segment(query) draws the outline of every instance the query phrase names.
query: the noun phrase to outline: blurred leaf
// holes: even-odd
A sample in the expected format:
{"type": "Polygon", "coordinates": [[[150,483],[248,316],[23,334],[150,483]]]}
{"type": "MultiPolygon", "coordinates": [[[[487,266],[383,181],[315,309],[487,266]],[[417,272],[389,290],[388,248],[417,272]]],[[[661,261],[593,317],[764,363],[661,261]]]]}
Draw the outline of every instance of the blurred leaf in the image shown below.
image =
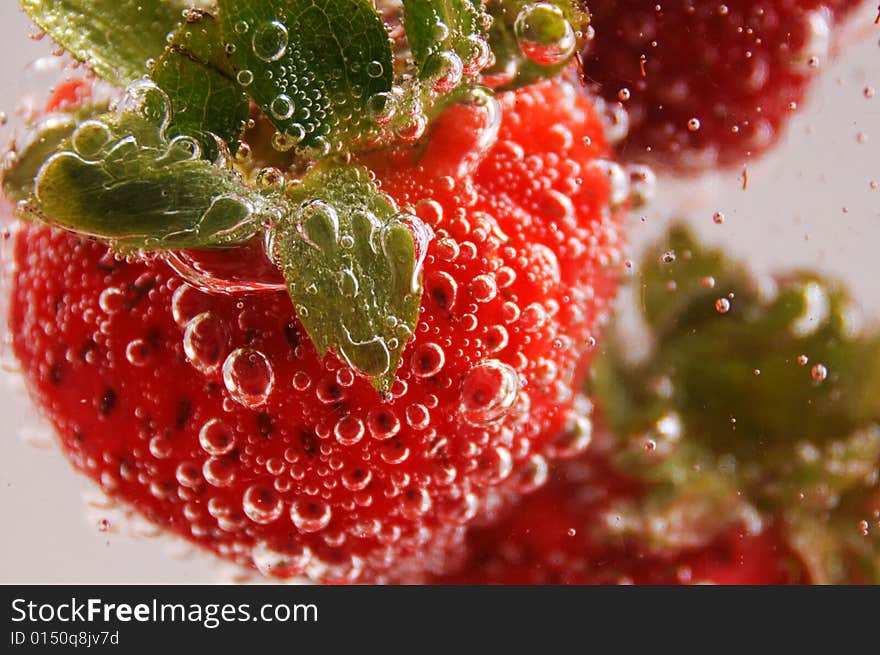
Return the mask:
{"type": "Polygon", "coordinates": [[[96,74],[109,82],[123,86],[147,74],[147,60],[159,58],[167,45],[166,37],[181,21],[181,4],[159,0],[19,0],[23,9],[52,39],[68,51],[73,57],[89,66],[96,74]]]}

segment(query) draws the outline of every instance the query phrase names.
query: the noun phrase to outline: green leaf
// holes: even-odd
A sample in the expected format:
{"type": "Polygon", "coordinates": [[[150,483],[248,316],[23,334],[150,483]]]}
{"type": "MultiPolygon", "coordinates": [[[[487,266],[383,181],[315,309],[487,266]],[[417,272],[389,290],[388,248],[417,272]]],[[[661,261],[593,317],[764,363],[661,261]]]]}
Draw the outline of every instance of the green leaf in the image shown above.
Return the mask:
{"type": "Polygon", "coordinates": [[[415,329],[422,292],[420,276],[421,263],[431,231],[416,218],[400,214],[386,197],[380,194],[370,179],[368,169],[334,163],[321,163],[311,170],[288,198],[296,204],[292,215],[280,224],[273,240],[273,257],[280,263],[299,317],[320,353],[332,348],[353,367],[370,378],[377,390],[384,394],[389,390],[399,365],[402,350],[415,329]]]}
{"type": "MultiPolygon", "coordinates": [[[[617,436],[611,457],[616,466],[648,485],[646,499],[633,513],[647,513],[646,525],[669,508],[671,517],[697,516],[688,504],[708,497],[738,503],[762,520],[783,520],[785,538],[802,559],[813,582],[849,582],[880,577],[880,540],[860,534],[856,526],[878,510],[880,467],[880,328],[856,326],[849,294],[842,285],[813,272],[794,272],[759,281],[739,262],[700,244],[683,226],[674,226],[663,240],[646,252],[641,283],[641,310],[651,334],[651,351],[640,361],[629,361],[618,337],[594,366],[591,387],[604,418],[617,436]],[[727,298],[731,305],[719,313],[717,299],[727,298]]],[[[733,523],[754,522],[728,508],[704,514],[715,519],[689,531],[709,537],[733,523]]]]}
{"type": "MultiPolygon", "coordinates": [[[[666,236],[650,250],[641,265],[638,291],[643,315],[649,327],[657,333],[680,333],[688,327],[680,325],[683,318],[694,319],[695,307],[704,308],[698,320],[704,320],[719,317],[714,307],[715,300],[731,292],[739,296],[749,293],[754,287],[752,279],[744,265],[727,258],[723,251],[700,244],[684,225],[673,225],[666,236]]],[[[735,313],[744,303],[738,302],[733,304],[732,308],[735,313]]]]}
{"type": "Polygon", "coordinates": [[[159,58],[167,44],[166,37],[181,21],[181,6],[175,2],[156,0],[20,0],[22,7],[38,25],[44,31],[75,58],[89,66],[98,76],[121,86],[144,76],[147,72],[147,60],[159,58]]]}
{"type": "Polygon", "coordinates": [[[495,57],[495,65],[483,73],[497,90],[510,90],[558,75],[578,50],[584,34],[590,24],[590,16],[578,0],[553,0],[545,2],[535,2],[531,0],[489,0],[486,7],[493,20],[489,33],[489,45],[495,57]]]}
{"type": "Polygon", "coordinates": [[[201,149],[197,140],[183,136],[168,138],[167,131],[170,116],[167,97],[151,83],[141,82],[129,87],[118,114],[108,114],[80,123],[67,142],[42,165],[36,178],[33,195],[23,210],[25,215],[80,233],[105,239],[121,250],[145,249],[156,250],[226,244],[247,238],[258,229],[262,215],[269,210],[267,201],[244,185],[233,171],[215,166],[201,158],[201,149]]]}
{"type": "Polygon", "coordinates": [[[158,61],[151,76],[154,81],[170,97],[173,118],[169,130],[170,135],[186,134],[199,137],[208,149],[217,150],[210,135],[220,136],[234,154],[249,111],[249,101],[247,95],[236,82],[228,54],[222,40],[219,23],[215,17],[205,11],[189,10],[186,14],[185,21],[178,29],[164,53],[158,61]]]}
{"type": "Polygon", "coordinates": [[[463,62],[468,62],[479,55],[479,49],[486,47],[483,38],[484,24],[488,19],[479,0],[403,0],[404,10],[404,25],[408,41],[414,58],[419,67],[422,79],[430,79],[449,66],[449,53],[457,54],[459,69],[463,62]]]}
{"type": "Polygon", "coordinates": [[[363,136],[372,126],[368,110],[371,100],[376,94],[389,92],[392,86],[393,66],[389,39],[383,24],[370,0],[220,0],[219,5],[224,37],[233,49],[232,58],[238,80],[278,128],[299,147],[312,149],[318,155],[327,154],[342,142],[363,136]]]}
{"type": "Polygon", "coordinates": [[[12,202],[27,199],[33,191],[34,180],[40,167],[61,145],[73,132],[78,122],[107,111],[107,104],[98,105],[90,105],[83,107],[72,113],[59,112],[44,116],[28,127],[27,132],[13,144],[12,150],[4,162],[2,173],[2,184],[4,193],[12,202]]]}

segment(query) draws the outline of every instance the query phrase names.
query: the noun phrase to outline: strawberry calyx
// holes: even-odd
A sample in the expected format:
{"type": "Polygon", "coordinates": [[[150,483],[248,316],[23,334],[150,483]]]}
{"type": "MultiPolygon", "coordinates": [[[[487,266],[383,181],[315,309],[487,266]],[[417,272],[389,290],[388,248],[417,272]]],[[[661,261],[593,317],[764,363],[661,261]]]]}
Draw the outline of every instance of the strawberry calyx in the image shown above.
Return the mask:
{"type": "Polygon", "coordinates": [[[615,438],[611,458],[617,468],[647,485],[646,496],[619,504],[620,531],[639,537],[651,550],[663,553],[698,546],[738,523],[756,534],[768,523],[778,523],[788,547],[800,556],[812,582],[880,581],[880,368],[880,330],[857,326],[848,293],[842,285],[812,272],[798,272],[760,281],[722,252],[702,246],[683,226],[675,226],[657,246],[650,248],[641,268],[640,287],[642,317],[651,337],[651,351],[639,361],[630,361],[617,339],[596,364],[592,389],[615,438]]]}
{"type": "Polygon", "coordinates": [[[320,352],[332,349],[384,393],[391,385],[403,347],[415,331],[421,293],[420,260],[431,231],[415,216],[400,215],[352,157],[354,153],[420,143],[431,122],[450,106],[492,93],[480,85],[482,70],[517,59],[517,72],[508,88],[557,74],[575,50],[574,41],[589,18],[573,3],[501,3],[490,14],[480,0],[410,0],[378,10],[370,0],[219,0],[206,11],[163,1],[22,0],[22,6],[41,28],[98,76],[127,89],[111,112],[85,106],[35,128],[34,136],[5,169],[4,186],[24,217],[104,240],[119,252],[165,251],[177,269],[188,267],[182,250],[239,246],[262,238],[266,253],[281,271],[299,317],[320,352]],[[327,206],[321,244],[309,239],[305,215],[317,202],[327,206]]]}

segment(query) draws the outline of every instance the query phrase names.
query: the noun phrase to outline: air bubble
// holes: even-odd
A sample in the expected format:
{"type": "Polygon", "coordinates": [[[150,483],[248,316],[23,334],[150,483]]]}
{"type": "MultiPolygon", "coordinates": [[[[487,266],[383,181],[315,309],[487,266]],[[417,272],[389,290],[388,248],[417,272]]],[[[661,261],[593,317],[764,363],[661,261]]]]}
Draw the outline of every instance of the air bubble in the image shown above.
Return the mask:
{"type": "Polygon", "coordinates": [[[128,362],[135,366],[141,367],[149,363],[151,352],[150,346],[143,339],[136,339],[128,343],[126,349],[126,358],[128,362]]]}
{"type": "Polygon", "coordinates": [[[561,9],[547,1],[524,5],[515,18],[514,28],[517,45],[525,56],[541,65],[553,65],[561,63],[573,53],[576,45],[576,35],[561,9]]]}
{"type": "Polygon", "coordinates": [[[338,420],[334,427],[334,436],[339,443],[345,446],[350,446],[359,442],[363,437],[365,432],[365,428],[362,421],[358,418],[351,416],[347,416],[338,420]]]}
{"type": "Polygon", "coordinates": [[[287,120],[293,115],[295,108],[294,104],[290,97],[285,94],[280,94],[271,101],[269,109],[273,117],[277,120],[287,120]]]}
{"type": "Polygon", "coordinates": [[[438,374],[443,367],[445,362],[445,355],[443,349],[438,345],[434,343],[426,343],[416,347],[411,358],[411,363],[413,372],[417,377],[427,378],[438,374]]]}
{"type": "Polygon", "coordinates": [[[258,27],[255,31],[252,40],[253,52],[260,59],[266,62],[276,61],[282,57],[286,51],[288,43],[288,31],[285,25],[277,21],[272,21],[258,27]]]}
{"type": "Polygon", "coordinates": [[[112,314],[121,309],[125,301],[125,291],[116,287],[108,287],[102,291],[99,297],[99,306],[106,314],[112,314]]]}
{"type": "Polygon", "coordinates": [[[223,363],[223,379],[227,390],[234,400],[247,407],[254,408],[265,404],[274,386],[274,371],[267,357],[259,351],[246,348],[239,348],[231,353],[223,363]]]}
{"type": "Polygon", "coordinates": [[[332,517],[332,509],[325,503],[316,499],[307,499],[303,500],[298,500],[293,503],[290,510],[290,516],[293,523],[300,531],[309,533],[320,531],[329,524],[332,517]]]}
{"type": "Polygon", "coordinates": [[[470,424],[478,426],[486,425],[500,419],[512,409],[518,396],[520,388],[518,375],[512,367],[495,359],[490,359],[477,364],[464,374],[461,384],[461,399],[460,410],[464,419],[470,424]]]}
{"type": "Polygon", "coordinates": [[[201,446],[209,455],[216,456],[224,455],[229,453],[235,448],[236,442],[235,433],[220,420],[215,418],[208,421],[201,428],[199,434],[199,442],[201,446]]]}
{"type": "Polygon", "coordinates": [[[235,467],[229,459],[225,458],[211,457],[203,463],[202,472],[204,477],[207,482],[213,486],[218,487],[225,487],[230,485],[235,479],[235,467]]]}
{"type": "Polygon", "coordinates": [[[243,509],[246,515],[253,521],[260,524],[272,523],[280,517],[283,511],[283,502],[269,486],[258,484],[248,487],[243,496],[243,509]]]}
{"type": "Polygon", "coordinates": [[[256,544],[252,551],[251,556],[256,567],[263,575],[280,577],[285,578],[297,576],[304,572],[312,557],[311,551],[306,546],[298,545],[292,546],[283,550],[271,547],[267,542],[261,541],[256,544]]]}
{"type": "Polygon", "coordinates": [[[194,318],[187,324],[183,340],[184,352],[191,363],[200,370],[206,372],[215,370],[226,356],[229,343],[229,333],[223,321],[213,313],[203,312],[194,318]]]}

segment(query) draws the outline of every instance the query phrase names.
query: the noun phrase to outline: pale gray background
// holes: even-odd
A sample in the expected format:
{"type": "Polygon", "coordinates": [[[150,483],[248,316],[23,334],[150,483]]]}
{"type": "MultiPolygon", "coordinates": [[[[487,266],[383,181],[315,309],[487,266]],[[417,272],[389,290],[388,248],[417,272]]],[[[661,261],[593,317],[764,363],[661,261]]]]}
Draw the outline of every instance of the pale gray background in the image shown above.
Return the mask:
{"type": "MultiPolygon", "coordinates": [[[[738,171],[687,184],[662,181],[659,202],[632,217],[630,235],[634,252],[660,232],[670,215],[685,211],[702,236],[749,260],[762,271],[799,265],[822,268],[846,279],[859,297],[866,319],[880,320],[880,190],[871,190],[870,181],[880,182],[880,26],[873,25],[877,0],[868,3],[847,34],[847,48],[834,62],[822,62],[823,76],[806,108],[794,119],[787,144],[750,170],[748,191],[742,191],[738,171]],[[720,210],[728,217],[723,225],[715,225],[711,216],[720,210]],[[867,100],[863,90],[868,86],[877,87],[876,97],[867,100]]],[[[87,511],[82,495],[94,486],[71,470],[43,430],[36,428],[25,404],[5,384],[0,386],[0,503],[3,529],[0,539],[0,582],[70,582],[115,583],[138,582],[210,582],[228,578],[230,572],[203,556],[180,558],[182,548],[169,546],[167,538],[132,538],[118,527],[124,524],[113,512],[98,508],[87,511]],[[112,530],[102,533],[96,526],[101,517],[109,518],[112,530]]],[[[3,59],[0,63],[0,111],[14,114],[22,68],[51,49],[51,43],[28,41],[29,24],[13,0],[2,0],[0,11],[3,59]]]]}

